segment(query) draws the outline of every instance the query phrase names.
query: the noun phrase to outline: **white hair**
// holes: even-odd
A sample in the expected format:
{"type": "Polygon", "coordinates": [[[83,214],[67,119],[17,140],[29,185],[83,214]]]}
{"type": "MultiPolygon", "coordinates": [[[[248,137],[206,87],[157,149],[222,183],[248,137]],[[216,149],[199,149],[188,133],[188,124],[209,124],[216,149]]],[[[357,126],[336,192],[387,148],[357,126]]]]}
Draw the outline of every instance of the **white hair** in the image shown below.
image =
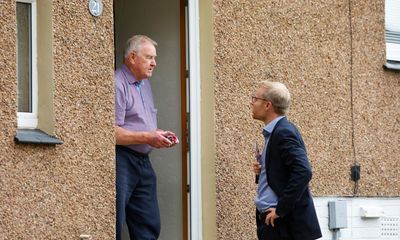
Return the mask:
{"type": "Polygon", "coordinates": [[[155,41],[148,37],[144,35],[135,35],[128,39],[126,43],[126,47],[124,51],[124,58],[127,58],[131,52],[136,52],[136,53],[140,52],[141,48],[143,43],[148,42],[150,42],[155,48],[157,45],[157,43],[155,41]]]}
{"type": "Polygon", "coordinates": [[[276,113],[282,115],[286,115],[288,111],[290,104],[291,100],[291,96],[289,91],[286,86],[282,83],[278,82],[265,81],[263,82],[262,83],[262,87],[266,89],[265,90],[262,95],[264,99],[271,101],[276,113]]]}

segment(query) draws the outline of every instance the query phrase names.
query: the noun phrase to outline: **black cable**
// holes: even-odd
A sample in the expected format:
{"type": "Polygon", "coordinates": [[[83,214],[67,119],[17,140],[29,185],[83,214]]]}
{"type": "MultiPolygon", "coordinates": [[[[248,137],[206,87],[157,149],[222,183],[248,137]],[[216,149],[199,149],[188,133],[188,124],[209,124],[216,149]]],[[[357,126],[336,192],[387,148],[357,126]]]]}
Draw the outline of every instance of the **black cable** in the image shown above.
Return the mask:
{"type": "MultiPolygon", "coordinates": [[[[350,35],[350,82],[351,108],[351,114],[352,134],[352,145],[354,164],[355,166],[358,165],[356,156],[355,143],[355,130],[354,111],[354,107],[353,96],[354,98],[353,91],[353,39],[352,18],[352,9],[351,0],[348,0],[349,10],[349,15],[350,35]]],[[[356,180],[354,186],[353,196],[357,195],[358,191],[358,180],[356,180]]]]}

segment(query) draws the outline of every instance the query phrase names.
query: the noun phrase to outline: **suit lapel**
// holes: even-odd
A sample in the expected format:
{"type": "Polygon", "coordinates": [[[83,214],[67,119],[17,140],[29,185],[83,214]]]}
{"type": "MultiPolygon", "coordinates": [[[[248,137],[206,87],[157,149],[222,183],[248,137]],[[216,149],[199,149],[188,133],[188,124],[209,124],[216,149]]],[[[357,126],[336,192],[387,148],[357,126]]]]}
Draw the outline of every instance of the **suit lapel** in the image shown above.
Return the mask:
{"type": "Polygon", "coordinates": [[[273,130],[270,136],[269,135],[268,144],[266,149],[265,160],[266,164],[266,168],[267,170],[270,162],[271,144],[274,138],[275,133],[277,128],[282,124],[287,121],[286,118],[287,117],[284,117],[278,121],[273,130]]]}

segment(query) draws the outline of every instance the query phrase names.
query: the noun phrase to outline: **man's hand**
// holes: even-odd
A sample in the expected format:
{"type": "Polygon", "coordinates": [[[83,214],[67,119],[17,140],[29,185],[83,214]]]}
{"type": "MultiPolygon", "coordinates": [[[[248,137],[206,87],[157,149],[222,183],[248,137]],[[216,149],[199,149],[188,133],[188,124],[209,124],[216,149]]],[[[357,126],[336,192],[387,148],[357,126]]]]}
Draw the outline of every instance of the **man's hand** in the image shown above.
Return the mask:
{"type": "Polygon", "coordinates": [[[170,131],[164,131],[164,135],[172,144],[169,146],[171,147],[179,143],[179,140],[178,137],[175,135],[176,134],[170,131]]]}
{"type": "Polygon", "coordinates": [[[259,175],[261,171],[261,165],[258,161],[254,161],[253,164],[253,170],[256,175],[259,175]]]}
{"type": "Polygon", "coordinates": [[[266,225],[267,225],[271,224],[273,228],[275,226],[274,223],[275,219],[279,218],[279,217],[276,213],[276,208],[270,208],[266,210],[267,215],[265,221],[266,225]]]}
{"type": "Polygon", "coordinates": [[[170,131],[166,131],[159,129],[152,131],[133,131],[127,130],[118,126],[115,126],[115,130],[116,144],[119,145],[145,144],[148,144],[156,148],[162,148],[171,147],[179,143],[179,140],[174,133],[170,131]]]}
{"type": "Polygon", "coordinates": [[[171,147],[180,142],[173,132],[161,130],[162,129],[158,129],[158,130],[150,132],[149,133],[149,142],[148,144],[156,148],[164,148],[171,147]],[[170,140],[169,138],[168,140],[168,136],[174,136],[174,138],[170,140]]]}

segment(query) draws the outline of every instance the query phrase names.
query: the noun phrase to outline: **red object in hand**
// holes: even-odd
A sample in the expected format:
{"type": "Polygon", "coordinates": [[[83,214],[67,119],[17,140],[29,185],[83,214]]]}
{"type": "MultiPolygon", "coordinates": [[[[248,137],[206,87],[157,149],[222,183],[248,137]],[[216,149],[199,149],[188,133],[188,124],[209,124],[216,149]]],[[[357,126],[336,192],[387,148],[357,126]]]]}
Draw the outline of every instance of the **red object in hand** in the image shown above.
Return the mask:
{"type": "Polygon", "coordinates": [[[173,143],[177,143],[177,137],[174,135],[166,135],[168,136],[164,136],[171,141],[173,143]]]}

